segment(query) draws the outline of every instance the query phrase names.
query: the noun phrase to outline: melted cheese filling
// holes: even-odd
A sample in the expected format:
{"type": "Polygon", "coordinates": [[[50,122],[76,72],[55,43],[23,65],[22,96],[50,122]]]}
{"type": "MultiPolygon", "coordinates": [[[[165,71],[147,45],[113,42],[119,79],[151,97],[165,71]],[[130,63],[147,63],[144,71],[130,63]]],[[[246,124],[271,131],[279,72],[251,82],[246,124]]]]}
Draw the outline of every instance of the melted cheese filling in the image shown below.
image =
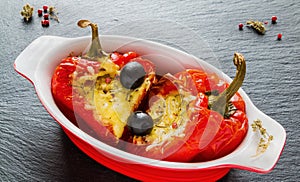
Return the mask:
{"type": "Polygon", "coordinates": [[[102,121],[104,125],[111,125],[114,133],[117,138],[120,138],[122,135],[127,122],[127,119],[132,112],[137,108],[140,102],[141,98],[141,93],[148,89],[150,86],[150,82],[149,78],[146,78],[141,86],[135,90],[131,90],[124,88],[121,84],[119,80],[112,80],[111,83],[107,84],[98,78],[94,92],[94,102],[96,107],[96,111],[98,119],[102,121]]]}
{"type": "MultiPolygon", "coordinates": [[[[153,78],[154,74],[145,78],[141,86],[133,90],[127,89],[123,87],[118,79],[120,74],[119,67],[108,59],[102,63],[98,73],[94,75],[95,71],[88,68],[88,73],[75,79],[74,80],[73,85],[77,92],[86,99],[85,108],[89,110],[93,110],[95,119],[101,123],[101,124],[112,128],[112,131],[117,138],[120,138],[122,135],[127,122],[127,119],[131,113],[136,110],[146,92],[150,88],[151,84],[151,79],[153,78]]],[[[74,75],[76,76],[76,71],[74,75]]]]}
{"type": "MultiPolygon", "coordinates": [[[[108,59],[102,63],[99,72],[95,74],[95,70],[88,68],[88,73],[80,77],[76,77],[76,72],[74,72],[74,77],[73,86],[80,95],[86,99],[85,108],[86,109],[94,111],[94,117],[102,124],[110,127],[117,138],[121,138],[129,116],[132,112],[136,110],[145,94],[150,88],[154,75],[146,77],[141,86],[134,90],[127,89],[123,87],[118,79],[120,74],[119,67],[113,63],[108,59]]],[[[149,144],[145,150],[149,150],[154,147],[166,144],[179,137],[181,138],[185,136],[184,133],[185,127],[189,119],[189,108],[191,101],[195,100],[195,97],[188,92],[180,89],[166,96],[156,95],[156,101],[151,106],[148,113],[154,121],[154,127],[150,134],[143,136],[134,136],[133,141],[136,144],[149,144]]]]}
{"type": "Polygon", "coordinates": [[[127,119],[132,112],[137,108],[144,94],[150,87],[151,83],[150,78],[146,78],[140,87],[139,87],[134,90],[127,89],[121,85],[120,81],[116,78],[121,74],[115,64],[110,62],[102,63],[102,67],[97,75],[97,80],[95,86],[93,95],[94,95],[93,101],[96,109],[95,117],[105,125],[107,126],[111,126],[114,134],[119,139],[122,135],[127,122],[127,119]]]}
{"type": "Polygon", "coordinates": [[[184,131],[187,123],[190,119],[188,114],[189,112],[189,108],[191,101],[195,100],[195,96],[192,96],[189,92],[182,91],[172,93],[165,97],[157,94],[158,99],[151,107],[148,112],[154,121],[154,125],[153,129],[150,134],[144,137],[134,136],[134,143],[139,144],[137,145],[149,144],[146,149],[147,151],[154,147],[158,146],[162,146],[172,141],[177,138],[182,138],[185,136],[184,131]]]}

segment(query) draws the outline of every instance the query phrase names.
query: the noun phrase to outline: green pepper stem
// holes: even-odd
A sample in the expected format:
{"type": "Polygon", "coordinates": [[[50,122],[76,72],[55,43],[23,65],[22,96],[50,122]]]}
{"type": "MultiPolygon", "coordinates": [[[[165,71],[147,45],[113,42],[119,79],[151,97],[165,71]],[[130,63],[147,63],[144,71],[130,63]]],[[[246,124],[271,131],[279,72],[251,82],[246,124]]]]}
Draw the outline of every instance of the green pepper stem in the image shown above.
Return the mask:
{"type": "Polygon", "coordinates": [[[77,22],[78,26],[82,28],[86,28],[86,27],[90,26],[92,30],[92,42],[89,50],[83,57],[93,60],[98,60],[98,58],[100,58],[107,57],[107,53],[105,53],[102,49],[100,42],[98,31],[98,27],[97,24],[93,23],[88,20],[81,20],[77,22]]]}
{"type": "Polygon", "coordinates": [[[245,77],[246,71],[246,63],[243,55],[239,53],[234,53],[234,57],[233,60],[234,64],[237,68],[236,75],[229,87],[227,88],[220,94],[215,98],[211,105],[211,109],[218,112],[222,115],[224,116],[224,115],[227,110],[228,104],[231,98],[232,98],[242,85],[243,81],[245,77]]]}

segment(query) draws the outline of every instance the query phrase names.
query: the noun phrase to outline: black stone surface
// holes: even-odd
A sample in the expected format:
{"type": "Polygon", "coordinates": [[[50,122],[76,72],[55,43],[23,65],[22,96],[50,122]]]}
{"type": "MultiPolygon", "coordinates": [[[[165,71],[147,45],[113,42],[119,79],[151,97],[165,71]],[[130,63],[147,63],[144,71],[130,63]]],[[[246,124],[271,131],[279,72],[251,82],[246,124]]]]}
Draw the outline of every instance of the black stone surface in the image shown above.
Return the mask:
{"type": "Polygon", "coordinates": [[[97,163],[82,152],[70,141],[59,126],[45,110],[37,98],[34,88],[30,83],[15,72],[13,68],[13,62],[23,49],[35,39],[43,35],[53,35],[67,37],[74,37],[90,35],[90,31],[77,28],[76,24],[79,19],[89,19],[99,24],[101,32],[127,35],[155,39],[181,48],[201,57],[203,43],[198,41],[200,36],[210,47],[222,70],[232,78],[235,73],[231,61],[233,53],[237,51],[243,53],[248,61],[247,66],[248,70],[243,88],[258,108],[283,125],[287,132],[287,139],[285,148],[274,170],[267,174],[261,174],[235,169],[231,170],[221,181],[298,181],[300,177],[300,146],[299,137],[300,99],[299,95],[300,83],[299,75],[300,71],[300,4],[298,0],[256,0],[250,1],[234,0],[230,1],[220,0],[197,1],[193,0],[182,1],[178,0],[160,1],[135,0],[129,1],[124,0],[114,1],[107,0],[97,1],[80,0],[48,1],[43,0],[13,1],[0,0],[0,41],[1,45],[0,58],[0,96],[0,181],[134,181],[134,180],[113,171],[97,163]],[[50,26],[46,28],[41,26],[41,18],[37,14],[37,10],[45,4],[56,7],[59,14],[60,24],[50,19],[50,26]],[[250,18],[269,22],[266,35],[261,36],[244,26],[243,32],[238,29],[238,23],[244,23],[250,18]],[[33,18],[30,23],[24,23],[20,13],[22,7],[28,2],[35,8],[33,18]],[[278,16],[277,24],[271,24],[272,15],[278,16]],[[277,40],[277,33],[283,33],[282,41],[277,40]],[[183,26],[189,29],[176,29],[183,26]],[[171,27],[167,22],[173,22],[171,27]],[[141,31],[144,27],[148,30],[141,31]],[[120,29],[111,28],[116,26],[120,29]]]}

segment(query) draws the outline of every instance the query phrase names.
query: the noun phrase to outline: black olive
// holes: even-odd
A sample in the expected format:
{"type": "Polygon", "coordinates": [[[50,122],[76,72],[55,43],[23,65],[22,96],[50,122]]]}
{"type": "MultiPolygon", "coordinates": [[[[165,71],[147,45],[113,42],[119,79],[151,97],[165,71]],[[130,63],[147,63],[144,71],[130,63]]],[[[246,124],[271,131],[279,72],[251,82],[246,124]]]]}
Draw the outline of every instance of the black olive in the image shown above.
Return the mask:
{"type": "Polygon", "coordinates": [[[128,117],[127,122],[127,126],[130,132],[134,134],[134,135],[143,136],[148,134],[152,131],[154,123],[152,119],[148,114],[141,111],[135,111],[128,117]]]}
{"type": "Polygon", "coordinates": [[[128,89],[133,89],[137,88],[143,83],[146,73],[143,66],[140,63],[136,62],[129,62],[131,63],[127,63],[122,69],[120,75],[120,81],[123,86],[128,89]]]}

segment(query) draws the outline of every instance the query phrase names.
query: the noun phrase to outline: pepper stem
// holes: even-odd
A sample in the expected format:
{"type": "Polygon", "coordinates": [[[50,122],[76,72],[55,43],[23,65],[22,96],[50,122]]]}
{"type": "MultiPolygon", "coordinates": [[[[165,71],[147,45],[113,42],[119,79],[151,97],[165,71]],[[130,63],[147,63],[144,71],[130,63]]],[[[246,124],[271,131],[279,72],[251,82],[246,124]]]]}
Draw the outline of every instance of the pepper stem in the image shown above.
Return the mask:
{"type": "Polygon", "coordinates": [[[234,53],[234,57],[233,60],[234,64],[237,68],[236,75],[234,79],[228,88],[227,88],[220,94],[214,99],[211,105],[211,110],[213,110],[220,113],[220,114],[224,116],[224,115],[228,110],[228,105],[230,100],[235,94],[238,91],[242,84],[245,77],[246,71],[246,63],[243,55],[239,53],[234,53]]]}
{"type": "Polygon", "coordinates": [[[98,27],[97,24],[93,23],[88,20],[82,20],[78,21],[77,25],[82,28],[86,28],[86,27],[90,26],[92,30],[92,43],[89,50],[83,57],[93,60],[98,60],[104,57],[107,57],[107,53],[105,53],[102,49],[100,42],[98,31],[98,27]]]}

